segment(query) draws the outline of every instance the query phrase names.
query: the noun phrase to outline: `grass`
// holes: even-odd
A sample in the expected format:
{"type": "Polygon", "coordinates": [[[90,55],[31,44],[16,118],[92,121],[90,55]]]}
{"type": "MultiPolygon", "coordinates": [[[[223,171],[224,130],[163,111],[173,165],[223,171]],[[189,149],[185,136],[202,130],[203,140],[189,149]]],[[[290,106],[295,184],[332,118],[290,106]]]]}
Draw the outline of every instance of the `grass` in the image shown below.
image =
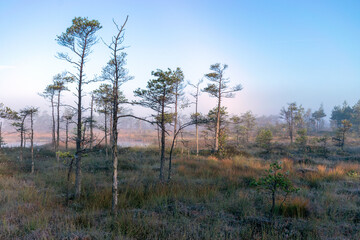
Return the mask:
{"type": "MultiPolygon", "coordinates": [[[[286,201],[283,206],[277,206],[275,220],[271,221],[267,218],[270,207],[270,197],[268,193],[257,190],[250,185],[251,180],[262,176],[272,160],[242,154],[221,160],[211,156],[182,156],[179,152],[174,159],[174,175],[170,183],[159,183],[158,178],[159,158],[157,149],[145,148],[125,148],[120,151],[119,176],[119,204],[117,217],[110,215],[111,203],[111,162],[101,153],[90,154],[83,159],[83,194],[79,200],[72,200],[67,204],[65,200],[66,192],[66,166],[62,163],[57,163],[53,153],[44,149],[39,152],[36,161],[36,171],[34,175],[29,174],[29,160],[18,162],[16,149],[5,149],[0,157],[0,239],[330,239],[360,239],[360,201],[359,180],[360,166],[359,162],[333,161],[317,158],[305,163],[286,158],[274,159],[281,161],[284,170],[289,172],[290,179],[301,190],[286,201]]],[[[74,177],[72,175],[70,187],[73,191],[74,177]]]]}

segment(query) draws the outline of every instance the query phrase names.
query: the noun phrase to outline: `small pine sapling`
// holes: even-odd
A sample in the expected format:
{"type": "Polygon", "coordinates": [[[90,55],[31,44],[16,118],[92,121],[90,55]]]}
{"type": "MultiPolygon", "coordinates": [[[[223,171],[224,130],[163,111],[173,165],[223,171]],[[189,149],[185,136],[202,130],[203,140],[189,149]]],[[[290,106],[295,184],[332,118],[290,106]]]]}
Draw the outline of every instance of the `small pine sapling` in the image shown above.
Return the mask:
{"type": "Polygon", "coordinates": [[[289,172],[281,172],[282,166],[281,168],[281,163],[275,162],[270,164],[270,168],[266,171],[266,175],[257,180],[253,181],[252,185],[263,189],[267,191],[271,194],[272,204],[271,210],[270,212],[270,216],[273,217],[275,212],[276,199],[278,195],[282,192],[283,196],[283,200],[281,202],[280,209],[288,197],[291,193],[295,193],[300,190],[294,186],[289,178],[289,172]]]}
{"type": "Polygon", "coordinates": [[[271,142],[273,138],[273,136],[271,130],[265,129],[261,129],[257,136],[256,137],[256,145],[261,148],[263,148],[268,154],[271,150],[271,142]]]}

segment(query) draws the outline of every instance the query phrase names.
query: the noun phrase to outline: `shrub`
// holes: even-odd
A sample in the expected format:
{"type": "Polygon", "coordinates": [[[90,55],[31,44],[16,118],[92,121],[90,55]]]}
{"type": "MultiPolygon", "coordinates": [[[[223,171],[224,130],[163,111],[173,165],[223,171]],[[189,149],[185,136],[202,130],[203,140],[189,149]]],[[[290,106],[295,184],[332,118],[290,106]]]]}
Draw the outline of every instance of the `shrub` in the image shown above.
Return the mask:
{"type": "Polygon", "coordinates": [[[282,169],[282,168],[280,164],[276,162],[271,164],[270,163],[270,167],[267,171],[266,169],[266,174],[265,176],[260,178],[258,181],[254,181],[252,185],[260,187],[268,191],[271,195],[272,203],[271,212],[271,216],[273,216],[275,211],[276,199],[279,192],[283,192],[284,196],[282,201],[280,205],[280,209],[282,206],[289,194],[296,192],[300,189],[296,188],[295,188],[289,178],[288,179],[289,172],[284,173],[279,171],[282,169]]]}
{"type": "Polygon", "coordinates": [[[265,129],[260,130],[260,131],[256,137],[256,143],[258,146],[259,147],[265,149],[268,153],[270,150],[271,146],[271,142],[273,138],[272,132],[270,130],[266,129],[265,129]]]}
{"type": "Polygon", "coordinates": [[[299,129],[297,132],[298,136],[295,141],[299,149],[299,151],[303,152],[305,151],[308,137],[307,136],[307,130],[305,129],[299,129]]]}
{"type": "Polygon", "coordinates": [[[354,170],[351,170],[347,172],[347,175],[350,177],[354,177],[355,178],[359,176],[358,172],[354,170]]]}

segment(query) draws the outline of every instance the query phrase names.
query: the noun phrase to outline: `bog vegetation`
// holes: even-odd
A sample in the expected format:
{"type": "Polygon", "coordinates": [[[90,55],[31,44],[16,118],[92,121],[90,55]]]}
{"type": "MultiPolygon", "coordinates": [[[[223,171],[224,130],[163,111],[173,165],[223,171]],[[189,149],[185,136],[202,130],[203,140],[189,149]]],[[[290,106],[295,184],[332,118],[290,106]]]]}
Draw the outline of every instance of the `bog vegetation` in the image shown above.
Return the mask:
{"type": "Polygon", "coordinates": [[[322,103],[317,111],[306,110],[295,102],[287,104],[282,108],[276,121],[266,121],[249,111],[241,115],[229,114],[223,100],[241,93],[242,85],[234,85],[226,75],[227,64],[214,63],[201,81],[186,83],[182,69],[155,69],[145,88],[134,90],[135,101],[128,101],[122,91],[122,84],[133,79],[126,67],[126,54],[122,45],[128,16],[120,26],[114,21],[114,36],[106,42],[111,56],[99,77],[92,79],[86,78],[85,69],[93,46],[99,42],[98,32],[102,27],[99,21],[79,17],[72,19],[72,25],[55,39],[65,50],[56,56],[69,64],[69,71],[57,74],[41,94],[51,107],[51,142],[43,146],[34,146],[34,124],[39,108],[25,107],[16,112],[0,103],[0,239],[360,239],[360,193],[359,189],[360,159],[359,139],[360,129],[360,102],[350,107],[346,102],[333,108],[328,125],[322,103]],[[147,147],[119,147],[118,133],[122,128],[120,120],[126,118],[142,121],[153,127],[158,139],[147,147]],[[12,124],[19,136],[20,147],[7,147],[2,129],[2,121],[12,124]],[[198,111],[199,96],[202,92],[217,99],[216,105],[207,114],[198,111]],[[76,85],[75,106],[63,105],[62,94],[70,84],[76,85]],[[125,110],[135,105],[150,109],[153,115],[146,117],[125,110]],[[86,89],[88,85],[101,81],[99,88],[89,93],[86,89]],[[183,108],[193,108],[193,114],[185,117],[183,108]],[[84,104],[84,97],[90,97],[90,107],[84,104]],[[99,115],[104,121],[97,122],[94,115],[99,115]]]}

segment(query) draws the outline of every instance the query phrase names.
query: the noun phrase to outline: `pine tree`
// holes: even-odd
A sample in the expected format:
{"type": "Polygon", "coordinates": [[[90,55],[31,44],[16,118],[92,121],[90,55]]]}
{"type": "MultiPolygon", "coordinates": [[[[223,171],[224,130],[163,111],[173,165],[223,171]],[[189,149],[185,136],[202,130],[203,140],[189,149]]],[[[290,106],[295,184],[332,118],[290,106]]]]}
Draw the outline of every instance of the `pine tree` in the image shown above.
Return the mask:
{"type": "Polygon", "coordinates": [[[173,117],[169,110],[174,102],[174,90],[175,86],[174,82],[174,78],[171,78],[172,72],[169,68],[167,71],[158,70],[151,73],[156,78],[148,81],[146,89],[138,89],[134,92],[135,96],[139,97],[142,99],[136,102],[155,111],[154,117],[157,125],[159,126],[161,133],[161,145],[160,170],[159,177],[160,181],[164,181],[164,171],[163,173],[165,158],[165,144],[166,124],[171,122],[173,117]]]}
{"type": "Polygon", "coordinates": [[[83,85],[92,82],[85,79],[84,70],[85,65],[91,52],[91,48],[98,42],[96,35],[97,31],[102,28],[100,24],[97,20],[88,20],[87,18],[77,17],[72,20],[72,24],[68,29],[56,38],[58,44],[69,49],[70,51],[77,60],[75,60],[67,53],[58,53],[58,58],[66,61],[74,66],[77,70],[77,74],[71,74],[77,85],[76,93],[77,101],[76,143],[75,164],[76,168],[75,172],[75,196],[76,198],[80,197],[81,191],[81,159],[84,145],[83,142],[82,129],[83,125],[82,112],[84,111],[82,103],[83,95],[83,85]]]}
{"type": "Polygon", "coordinates": [[[217,107],[215,132],[214,149],[218,153],[219,147],[220,123],[222,104],[223,98],[229,98],[234,97],[234,93],[242,90],[242,86],[240,84],[233,87],[228,87],[229,79],[224,77],[225,71],[228,67],[226,64],[222,65],[219,63],[210,66],[210,70],[213,71],[204,75],[211,83],[202,91],[209,93],[210,96],[217,98],[217,107]]]}

